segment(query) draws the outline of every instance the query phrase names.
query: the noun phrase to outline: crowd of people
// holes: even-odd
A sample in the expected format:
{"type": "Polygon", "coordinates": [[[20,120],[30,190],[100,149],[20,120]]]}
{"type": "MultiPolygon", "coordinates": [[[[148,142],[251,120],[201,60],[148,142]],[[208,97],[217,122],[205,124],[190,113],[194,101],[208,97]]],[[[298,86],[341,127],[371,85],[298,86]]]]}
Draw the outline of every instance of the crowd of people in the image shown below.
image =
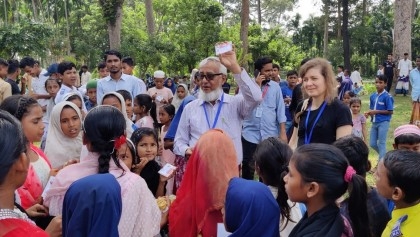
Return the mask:
{"type": "MultiPolygon", "coordinates": [[[[239,65],[234,50],[202,60],[184,83],[170,78],[161,70],[155,71],[151,80],[144,81],[132,75],[135,61],[114,50],[104,52],[103,62],[98,65],[99,79],[93,79],[86,65],[78,72],[74,63],[65,61],[50,65],[46,71],[32,57],[8,61],[0,60],[0,86],[0,185],[0,236],[168,236],[173,237],[252,236],[329,236],[334,237],[417,236],[420,211],[420,126],[404,123],[394,131],[394,150],[387,152],[386,141],[394,108],[394,100],[389,91],[389,77],[379,73],[375,79],[376,92],[371,95],[368,109],[364,108],[358,94],[363,88],[360,73],[339,67],[339,75],[335,75],[329,62],[323,58],[303,59],[298,71],[288,71],[284,80],[279,77],[280,67],[266,56],[255,61],[253,77],[239,65]],[[229,71],[238,87],[232,94],[227,81],[229,71]],[[377,162],[369,162],[369,146],[379,154],[377,162]],[[376,184],[370,187],[365,180],[368,173],[374,173],[376,184]],[[369,135],[366,126],[368,117],[373,124],[369,135]],[[26,75],[20,77],[20,68],[26,75]]],[[[417,67],[409,73],[414,105],[420,83],[420,57],[416,59],[417,67]]]]}

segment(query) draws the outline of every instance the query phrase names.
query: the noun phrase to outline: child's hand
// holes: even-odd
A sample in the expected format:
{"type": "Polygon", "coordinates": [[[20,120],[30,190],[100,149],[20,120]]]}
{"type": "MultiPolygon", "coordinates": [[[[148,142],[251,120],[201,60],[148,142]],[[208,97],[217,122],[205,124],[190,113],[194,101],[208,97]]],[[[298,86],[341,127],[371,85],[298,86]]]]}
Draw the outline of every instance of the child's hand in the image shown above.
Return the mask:
{"type": "Polygon", "coordinates": [[[61,169],[56,168],[52,168],[50,171],[50,176],[56,176],[61,169]]]}
{"type": "Polygon", "coordinates": [[[48,208],[40,204],[36,204],[32,206],[25,210],[27,212],[28,216],[34,218],[34,217],[47,216],[49,212],[48,213],[48,208]]]}
{"type": "Polygon", "coordinates": [[[135,165],[134,169],[133,167],[133,172],[139,175],[140,175],[141,172],[146,165],[149,161],[149,159],[145,158],[140,158],[140,163],[135,165]]]}
{"type": "Polygon", "coordinates": [[[161,175],[160,176],[160,182],[165,182],[174,177],[176,169],[176,167],[168,177],[161,175]]]}

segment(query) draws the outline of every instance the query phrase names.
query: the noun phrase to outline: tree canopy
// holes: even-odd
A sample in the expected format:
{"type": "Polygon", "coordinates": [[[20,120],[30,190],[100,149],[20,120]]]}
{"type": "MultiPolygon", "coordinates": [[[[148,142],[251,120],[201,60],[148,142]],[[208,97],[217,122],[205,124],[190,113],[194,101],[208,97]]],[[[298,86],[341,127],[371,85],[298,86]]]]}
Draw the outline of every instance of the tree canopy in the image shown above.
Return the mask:
{"type": "MultiPolygon", "coordinates": [[[[5,58],[21,57],[31,55],[39,59],[45,64],[67,58],[71,58],[79,64],[86,64],[93,70],[102,59],[102,53],[110,47],[109,25],[115,23],[116,7],[121,6],[121,26],[120,49],[124,56],[132,56],[137,64],[136,73],[141,76],[156,69],[161,69],[170,74],[188,74],[201,59],[214,54],[214,44],[219,41],[232,41],[236,46],[239,56],[249,65],[260,56],[270,56],[282,67],[283,71],[297,69],[302,59],[308,57],[325,56],[335,66],[344,64],[345,60],[343,37],[349,37],[349,58],[352,67],[359,66],[364,75],[373,75],[377,66],[393,49],[393,24],[394,9],[391,0],[348,0],[348,16],[347,35],[343,34],[343,1],[320,0],[324,14],[320,16],[311,16],[301,23],[302,13],[289,17],[284,13],[295,6],[297,0],[244,0],[249,2],[248,52],[242,52],[241,29],[241,1],[225,0],[147,0],[143,1],[127,0],[112,1],[104,0],[63,0],[19,1],[5,0],[0,6],[0,57],[5,58]]],[[[419,54],[420,35],[416,29],[420,29],[420,19],[418,10],[414,7],[413,17],[412,56],[419,54]]]]}

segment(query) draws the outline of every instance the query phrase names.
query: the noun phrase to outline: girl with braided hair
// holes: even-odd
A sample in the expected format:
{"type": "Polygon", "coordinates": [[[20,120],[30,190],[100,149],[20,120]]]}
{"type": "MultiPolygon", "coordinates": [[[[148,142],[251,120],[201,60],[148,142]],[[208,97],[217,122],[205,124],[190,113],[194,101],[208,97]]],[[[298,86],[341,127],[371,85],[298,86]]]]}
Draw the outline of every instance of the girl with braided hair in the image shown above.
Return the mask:
{"type": "Polygon", "coordinates": [[[6,98],[0,106],[0,109],[4,110],[15,116],[21,123],[24,134],[29,143],[29,149],[27,149],[26,154],[30,161],[28,173],[25,183],[17,190],[21,201],[21,206],[26,209],[36,204],[42,203],[42,199],[41,195],[48,181],[50,175],[54,175],[56,171],[51,169],[51,165],[44,152],[33,144],[36,142],[40,142],[43,135],[45,126],[43,122],[42,123],[43,112],[41,107],[36,100],[30,97],[19,95],[13,95],[13,96],[6,98]]]}
{"type": "Polygon", "coordinates": [[[44,204],[49,207],[49,211],[50,215],[59,215],[63,213],[63,202],[66,191],[73,182],[89,175],[100,173],[109,173],[115,176],[121,187],[122,203],[122,212],[120,221],[118,226],[119,236],[141,236],[148,237],[158,235],[160,228],[161,213],[153,196],[144,180],[139,176],[131,172],[127,166],[121,164],[118,158],[117,152],[126,141],[125,133],[126,127],[126,122],[125,117],[117,108],[110,106],[97,106],[88,112],[83,123],[83,143],[89,152],[79,163],[68,166],[61,170],[57,175],[49,190],[47,191],[44,204]]]}

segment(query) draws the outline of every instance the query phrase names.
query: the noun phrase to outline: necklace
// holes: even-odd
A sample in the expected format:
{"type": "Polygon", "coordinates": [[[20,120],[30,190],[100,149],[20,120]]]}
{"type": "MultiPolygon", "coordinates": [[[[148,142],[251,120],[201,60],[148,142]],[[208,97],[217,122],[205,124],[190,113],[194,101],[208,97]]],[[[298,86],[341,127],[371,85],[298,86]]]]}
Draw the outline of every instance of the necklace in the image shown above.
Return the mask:
{"type": "Polygon", "coordinates": [[[9,218],[16,219],[22,219],[31,223],[33,223],[33,221],[29,219],[27,215],[19,210],[17,209],[12,210],[10,209],[0,209],[0,220],[7,219],[11,219],[9,218]]]}

